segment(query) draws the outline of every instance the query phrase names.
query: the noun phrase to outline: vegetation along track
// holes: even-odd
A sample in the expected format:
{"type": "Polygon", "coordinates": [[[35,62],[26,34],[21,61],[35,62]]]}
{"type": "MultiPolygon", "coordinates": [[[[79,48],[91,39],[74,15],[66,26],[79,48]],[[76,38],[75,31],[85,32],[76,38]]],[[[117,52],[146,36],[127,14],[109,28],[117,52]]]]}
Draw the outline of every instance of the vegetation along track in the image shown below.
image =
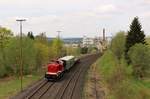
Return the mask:
{"type": "Polygon", "coordinates": [[[28,92],[25,92],[24,92],[23,96],[22,93],[21,93],[13,99],[81,99],[82,86],[83,84],[84,79],[83,79],[86,72],[90,65],[97,59],[99,55],[97,54],[91,54],[93,55],[88,55],[84,57],[81,58],[81,62],[80,63],[75,65],[74,67],[69,70],[69,72],[65,73],[64,77],[60,80],[55,82],[49,82],[46,80],[41,81],[41,83],[37,84],[36,85],[32,90],[25,90],[28,92]]]}

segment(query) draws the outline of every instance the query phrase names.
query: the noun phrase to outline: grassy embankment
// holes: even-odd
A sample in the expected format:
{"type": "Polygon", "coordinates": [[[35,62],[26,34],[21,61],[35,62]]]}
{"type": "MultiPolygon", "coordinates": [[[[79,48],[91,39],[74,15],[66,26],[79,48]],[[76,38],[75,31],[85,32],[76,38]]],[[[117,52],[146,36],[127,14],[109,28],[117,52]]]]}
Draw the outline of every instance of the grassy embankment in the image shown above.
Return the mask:
{"type": "Polygon", "coordinates": [[[140,80],[135,79],[132,75],[132,69],[130,65],[129,67],[123,59],[122,58],[121,63],[118,63],[117,59],[115,59],[111,51],[107,50],[104,54],[96,63],[97,63],[97,67],[96,67],[98,72],[101,77],[102,87],[107,89],[105,91],[106,99],[150,99],[150,79],[148,78],[147,78],[140,80]]]}
{"type": "MultiPolygon", "coordinates": [[[[14,95],[18,92],[20,91],[20,79],[15,77],[10,77],[8,78],[0,79],[0,99],[8,99],[14,95]]],[[[34,82],[41,78],[43,76],[41,75],[32,75],[28,76],[24,76],[23,81],[23,88],[25,88],[33,82],[34,82]]]]}

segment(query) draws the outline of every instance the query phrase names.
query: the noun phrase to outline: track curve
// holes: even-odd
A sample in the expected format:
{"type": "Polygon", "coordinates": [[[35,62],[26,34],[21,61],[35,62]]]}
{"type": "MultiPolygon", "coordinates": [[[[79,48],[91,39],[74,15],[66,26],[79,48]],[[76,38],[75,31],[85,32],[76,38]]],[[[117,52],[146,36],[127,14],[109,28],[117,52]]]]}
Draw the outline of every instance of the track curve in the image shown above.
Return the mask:
{"type": "Polygon", "coordinates": [[[85,56],[80,59],[81,61],[80,63],[75,65],[74,67],[69,70],[69,72],[65,73],[64,77],[59,81],[55,82],[49,82],[45,79],[43,79],[35,84],[36,85],[30,86],[33,87],[28,89],[30,90],[25,90],[25,92],[20,93],[11,99],[81,99],[82,85],[83,87],[85,75],[87,70],[90,66],[90,65],[96,61],[96,59],[101,55],[99,54],[91,54],[86,56],[85,56]]]}

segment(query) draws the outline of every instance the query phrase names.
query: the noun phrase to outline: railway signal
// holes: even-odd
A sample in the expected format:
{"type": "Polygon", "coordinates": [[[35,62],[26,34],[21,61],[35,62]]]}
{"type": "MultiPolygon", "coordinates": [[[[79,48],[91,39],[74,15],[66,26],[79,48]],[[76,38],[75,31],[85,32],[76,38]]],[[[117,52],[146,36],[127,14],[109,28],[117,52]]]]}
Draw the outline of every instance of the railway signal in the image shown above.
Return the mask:
{"type": "Polygon", "coordinates": [[[23,69],[22,56],[22,22],[27,20],[25,19],[17,19],[16,21],[20,23],[20,73],[21,87],[21,92],[23,89],[22,83],[23,77],[23,69]]]}

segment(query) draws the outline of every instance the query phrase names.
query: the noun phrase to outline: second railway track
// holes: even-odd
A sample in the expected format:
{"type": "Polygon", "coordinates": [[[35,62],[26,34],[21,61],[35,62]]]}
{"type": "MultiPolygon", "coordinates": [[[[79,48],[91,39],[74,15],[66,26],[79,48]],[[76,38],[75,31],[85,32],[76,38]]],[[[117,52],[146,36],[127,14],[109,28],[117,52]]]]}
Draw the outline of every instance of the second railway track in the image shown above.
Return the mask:
{"type": "Polygon", "coordinates": [[[97,59],[99,55],[95,54],[91,55],[89,55],[81,59],[81,63],[76,65],[67,73],[66,73],[62,79],[62,80],[55,82],[49,82],[46,80],[41,81],[41,83],[37,84],[32,90],[32,92],[30,89],[30,92],[25,92],[28,94],[24,95],[18,95],[21,97],[16,97],[12,99],[81,99],[81,89],[85,73],[89,66],[97,59]]]}

